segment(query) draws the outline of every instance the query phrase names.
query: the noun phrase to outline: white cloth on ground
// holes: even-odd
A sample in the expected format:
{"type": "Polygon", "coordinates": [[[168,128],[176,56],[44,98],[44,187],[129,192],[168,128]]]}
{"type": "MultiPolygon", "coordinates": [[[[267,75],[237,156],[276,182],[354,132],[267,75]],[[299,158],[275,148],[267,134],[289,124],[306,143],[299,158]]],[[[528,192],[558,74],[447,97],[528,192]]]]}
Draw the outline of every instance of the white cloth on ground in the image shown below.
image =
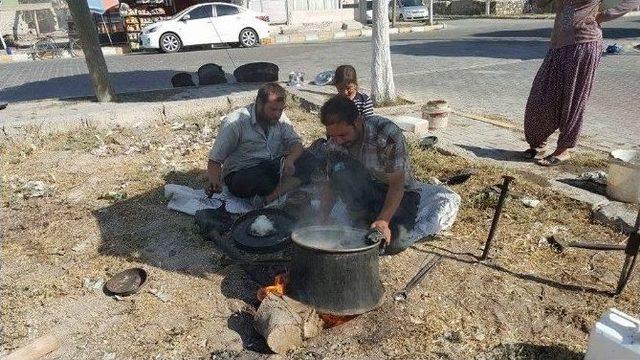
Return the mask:
{"type": "MultiPolygon", "coordinates": [[[[451,227],[455,221],[461,204],[461,199],[459,195],[449,188],[443,185],[432,185],[424,183],[416,182],[415,187],[420,193],[420,201],[416,218],[416,223],[414,228],[406,238],[401,240],[410,242],[407,247],[418,241],[430,236],[435,235],[451,227]]],[[[332,210],[331,217],[337,222],[343,225],[350,225],[348,213],[345,204],[340,201],[338,201],[332,210]]]]}
{"type": "MultiPolygon", "coordinates": [[[[216,209],[220,207],[224,204],[226,211],[233,214],[243,214],[256,209],[249,199],[239,198],[231,194],[227,187],[223,187],[222,193],[216,193],[209,199],[203,189],[193,189],[186,186],[174,184],[168,184],[164,186],[165,198],[169,198],[170,200],[167,206],[169,209],[185,213],[193,216],[197,211],[205,209],[216,209]]],[[[274,206],[283,201],[284,196],[272,203],[266,207],[274,206]]]]}
{"type": "MultiPolygon", "coordinates": [[[[405,240],[412,244],[426,237],[434,235],[451,227],[456,219],[461,203],[461,197],[449,188],[443,185],[433,185],[415,182],[416,187],[421,194],[415,228],[405,240]]],[[[174,210],[193,215],[199,210],[206,209],[215,209],[225,204],[225,208],[229,213],[240,214],[254,210],[250,200],[236,197],[231,194],[225,186],[220,194],[214,194],[211,199],[206,196],[203,189],[196,190],[183,185],[169,184],[165,186],[165,197],[170,198],[168,208],[174,210]]],[[[332,218],[340,224],[349,225],[349,217],[344,203],[338,201],[334,207],[331,214],[332,218]]],[[[311,193],[315,189],[312,185],[304,188],[311,193]]],[[[316,200],[311,203],[316,209],[320,202],[316,200]]]]}

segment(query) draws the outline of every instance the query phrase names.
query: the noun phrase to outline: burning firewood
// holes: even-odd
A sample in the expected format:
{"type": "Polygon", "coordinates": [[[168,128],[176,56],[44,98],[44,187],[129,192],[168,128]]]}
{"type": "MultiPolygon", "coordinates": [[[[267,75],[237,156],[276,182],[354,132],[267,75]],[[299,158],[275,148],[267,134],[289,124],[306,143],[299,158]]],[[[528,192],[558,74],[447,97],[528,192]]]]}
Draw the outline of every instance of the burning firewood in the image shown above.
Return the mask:
{"type": "Polygon", "coordinates": [[[323,322],[317,313],[314,309],[290,298],[284,295],[280,296],[273,293],[267,293],[255,315],[255,328],[266,340],[267,344],[272,351],[279,354],[285,353],[290,350],[301,346],[304,340],[317,336],[323,328],[323,322]]]}

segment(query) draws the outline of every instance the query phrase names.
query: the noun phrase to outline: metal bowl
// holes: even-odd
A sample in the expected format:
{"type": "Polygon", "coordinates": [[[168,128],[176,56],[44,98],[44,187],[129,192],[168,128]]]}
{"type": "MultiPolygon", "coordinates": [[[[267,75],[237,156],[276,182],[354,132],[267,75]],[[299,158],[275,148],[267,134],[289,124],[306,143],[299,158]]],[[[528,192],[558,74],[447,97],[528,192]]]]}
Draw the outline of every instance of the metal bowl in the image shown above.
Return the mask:
{"type": "Polygon", "coordinates": [[[113,295],[126,296],[136,293],[145,284],[147,277],[147,272],[141,268],[130,268],[115,275],[105,283],[105,289],[113,295]]]}

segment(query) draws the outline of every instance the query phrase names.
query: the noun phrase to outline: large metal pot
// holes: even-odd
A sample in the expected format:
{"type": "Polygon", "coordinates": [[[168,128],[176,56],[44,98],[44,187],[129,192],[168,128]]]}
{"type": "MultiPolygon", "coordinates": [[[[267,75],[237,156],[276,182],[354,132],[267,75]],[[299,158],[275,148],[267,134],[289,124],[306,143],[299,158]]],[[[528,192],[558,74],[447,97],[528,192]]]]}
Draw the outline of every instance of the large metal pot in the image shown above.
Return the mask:
{"type": "Polygon", "coordinates": [[[366,238],[367,231],[343,226],[312,226],[293,231],[292,238],[295,249],[289,273],[289,284],[287,290],[287,295],[299,301],[312,306],[319,312],[340,315],[356,315],[372,310],[381,304],[384,291],[379,275],[379,243],[369,243],[366,238]]]}

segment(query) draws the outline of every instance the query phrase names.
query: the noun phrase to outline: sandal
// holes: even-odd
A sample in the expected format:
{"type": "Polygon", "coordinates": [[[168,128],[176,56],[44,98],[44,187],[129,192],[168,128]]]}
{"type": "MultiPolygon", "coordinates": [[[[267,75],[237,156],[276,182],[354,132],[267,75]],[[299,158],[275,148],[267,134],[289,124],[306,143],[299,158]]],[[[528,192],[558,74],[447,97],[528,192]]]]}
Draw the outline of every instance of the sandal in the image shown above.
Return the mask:
{"type": "Polygon", "coordinates": [[[523,157],[528,160],[532,160],[544,154],[546,150],[542,149],[534,148],[530,148],[523,152],[523,157]]]}
{"type": "Polygon", "coordinates": [[[548,167],[552,167],[557,166],[563,163],[569,159],[562,159],[558,157],[553,155],[550,155],[546,157],[537,161],[536,163],[541,166],[548,167]]]}

